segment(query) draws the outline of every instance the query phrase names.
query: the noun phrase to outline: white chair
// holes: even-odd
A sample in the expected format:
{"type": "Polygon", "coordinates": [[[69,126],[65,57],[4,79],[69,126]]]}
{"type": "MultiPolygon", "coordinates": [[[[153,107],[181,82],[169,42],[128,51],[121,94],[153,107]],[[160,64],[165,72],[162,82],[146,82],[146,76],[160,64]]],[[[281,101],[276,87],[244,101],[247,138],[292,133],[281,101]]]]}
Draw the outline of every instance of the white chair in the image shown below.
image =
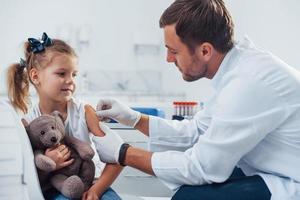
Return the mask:
{"type": "Polygon", "coordinates": [[[0,104],[0,199],[3,200],[42,200],[44,199],[41,191],[37,174],[36,169],[34,163],[34,158],[30,142],[27,136],[27,134],[17,114],[8,102],[2,101],[0,104]]]}

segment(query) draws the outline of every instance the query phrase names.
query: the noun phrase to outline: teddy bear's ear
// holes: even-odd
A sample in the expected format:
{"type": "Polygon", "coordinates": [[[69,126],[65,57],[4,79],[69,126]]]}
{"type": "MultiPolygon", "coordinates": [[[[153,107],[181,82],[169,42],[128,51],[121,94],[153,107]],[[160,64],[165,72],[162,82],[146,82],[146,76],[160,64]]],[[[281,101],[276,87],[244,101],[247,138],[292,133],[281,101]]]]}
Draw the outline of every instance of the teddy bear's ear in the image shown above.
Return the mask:
{"type": "Polygon", "coordinates": [[[63,122],[64,121],[63,118],[62,114],[58,111],[54,111],[50,114],[56,117],[59,117],[62,121],[63,122]]]}
{"type": "Polygon", "coordinates": [[[24,127],[27,127],[29,125],[27,121],[23,118],[22,117],[21,121],[24,127]]]}
{"type": "Polygon", "coordinates": [[[23,118],[22,117],[21,121],[26,130],[27,133],[29,129],[29,125],[27,121],[23,118]]]}

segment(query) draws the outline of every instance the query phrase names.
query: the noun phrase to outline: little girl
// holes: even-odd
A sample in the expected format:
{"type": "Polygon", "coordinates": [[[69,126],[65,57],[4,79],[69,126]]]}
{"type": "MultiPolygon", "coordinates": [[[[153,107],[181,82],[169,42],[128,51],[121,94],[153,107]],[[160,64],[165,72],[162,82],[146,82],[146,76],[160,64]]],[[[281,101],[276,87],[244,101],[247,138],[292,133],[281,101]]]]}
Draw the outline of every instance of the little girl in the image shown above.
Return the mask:
{"type": "MultiPolygon", "coordinates": [[[[25,113],[25,120],[29,123],[37,117],[43,114],[49,114],[56,110],[62,114],[64,119],[66,132],[79,139],[90,143],[89,132],[100,137],[104,135],[100,128],[98,119],[92,107],[77,100],[73,97],[76,87],[75,78],[78,72],[77,61],[77,57],[73,49],[62,40],[54,39],[50,39],[45,32],[41,41],[30,37],[25,44],[25,60],[21,59],[20,63],[12,64],[8,70],[8,94],[11,102],[15,109],[25,113]],[[28,113],[29,91],[29,81],[33,84],[37,92],[39,99],[39,103],[33,107],[28,113]]],[[[104,163],[101,163],[97,155],[94,159],[98,158],[98,162],[95,163],[97,169],[102,168],[103,172],[95,184],[84,193],[82,199],[89,199],[94,200],[103,199],[117,200],[121,198],[109,187],[119,174],[122,168],[118,165],[107,164],[104,168],[104,163]]],[[[61,145],[53,149],[47,149],[45,155],[53,159],[56,163],[57,169],[70,165],[73,160],[69,158],[70,154],[68,149],[65,145],[61,145]]],[[[68,199],[56,191],[43,191],[45,198],[53,200],[64,199],[68,199]]]]}

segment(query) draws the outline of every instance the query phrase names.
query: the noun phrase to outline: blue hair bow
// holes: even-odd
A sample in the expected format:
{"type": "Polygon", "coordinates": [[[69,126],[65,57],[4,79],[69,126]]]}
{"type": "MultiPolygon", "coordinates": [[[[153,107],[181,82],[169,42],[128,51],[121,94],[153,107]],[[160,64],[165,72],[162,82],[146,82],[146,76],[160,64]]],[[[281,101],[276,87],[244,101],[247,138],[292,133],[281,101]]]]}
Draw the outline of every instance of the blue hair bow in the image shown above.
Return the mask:
{"type": "Polygon", "coordinates": [[[51,46],[53,44],[52,39],[48,37],[48,35],[44,32],[42,36],[42,39],[40,40],[38,40],[34,38],[28,38],[28,41],[30,45],[31,50],[33,53],[37,53],[41,52],[45,50],[45,47],[51,46]]]}

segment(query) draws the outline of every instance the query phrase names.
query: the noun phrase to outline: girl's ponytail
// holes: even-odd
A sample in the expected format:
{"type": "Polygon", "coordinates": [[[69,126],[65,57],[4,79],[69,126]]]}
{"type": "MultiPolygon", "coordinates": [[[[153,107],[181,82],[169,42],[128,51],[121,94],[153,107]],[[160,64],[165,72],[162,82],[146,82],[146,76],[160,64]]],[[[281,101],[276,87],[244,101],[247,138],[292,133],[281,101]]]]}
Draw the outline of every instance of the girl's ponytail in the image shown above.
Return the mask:
{"type": "Polygon", "coordinates": [[[19,63],[12,64],[8,69],[7,74],[7,78],[8,96],[10,101],[15,109],[24,113],[24,114],[27,113],[28,109],[29,99],[29,79],[26,70],[26,66],[22,61],[19,63]]]}

